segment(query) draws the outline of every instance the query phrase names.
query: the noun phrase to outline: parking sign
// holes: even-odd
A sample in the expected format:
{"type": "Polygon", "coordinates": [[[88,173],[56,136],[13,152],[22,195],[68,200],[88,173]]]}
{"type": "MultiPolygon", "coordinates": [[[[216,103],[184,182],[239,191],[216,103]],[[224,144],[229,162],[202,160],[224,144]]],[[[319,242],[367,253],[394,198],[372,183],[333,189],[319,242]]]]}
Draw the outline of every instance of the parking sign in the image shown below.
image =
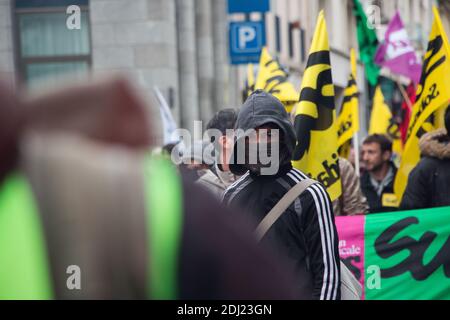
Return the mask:
{"type": "Polygon", "coordinates": [[[265,44],[265,26],[264,21],[246,21],[244,22],[230,22],[229,31],[229,37],[231,64],[258,63],[262,48],[265,44]]]}

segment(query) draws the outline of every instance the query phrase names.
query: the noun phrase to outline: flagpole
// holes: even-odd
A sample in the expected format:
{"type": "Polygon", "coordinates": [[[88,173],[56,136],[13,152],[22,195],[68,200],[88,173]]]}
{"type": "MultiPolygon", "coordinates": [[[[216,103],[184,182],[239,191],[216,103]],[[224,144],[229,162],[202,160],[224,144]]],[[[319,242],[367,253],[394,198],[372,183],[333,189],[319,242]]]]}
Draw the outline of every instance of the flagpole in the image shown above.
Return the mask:
{"type": "Polygon", "coordinates": [[[396,79],[397,86],[398,86],[402,95],[410,110],[411,111],[413,110],[413,106],[410,99],[400,82],[396,79]]]}
{"type": "Polygon", "coordinates": [[[359,139],[358,134],[356,131],[353,137],[353,143],[355,158],[355,170],[358,177],[360,176],[360,162],[359,164],[360,159],[359,154],[359,139]]]}

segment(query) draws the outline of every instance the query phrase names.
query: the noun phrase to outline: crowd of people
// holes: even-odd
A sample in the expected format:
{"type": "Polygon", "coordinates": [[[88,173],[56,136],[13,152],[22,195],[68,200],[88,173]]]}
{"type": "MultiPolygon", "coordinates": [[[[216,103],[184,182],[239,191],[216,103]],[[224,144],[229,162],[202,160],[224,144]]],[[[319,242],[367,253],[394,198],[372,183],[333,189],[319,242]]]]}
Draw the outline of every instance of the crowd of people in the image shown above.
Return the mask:
{"type": "MultiPolygon", "coordinates": [[[[364,139],[360,147],[360,173],[356,172],[353,146],[349,158],[339,158],[339,166],[342,189],[342,195],[332,202],[333,216],[348,216],[365,214],[437,207],[450,205],[450,196],[447,185],[450,181],[450,137],[448,133],[450,129],[450,106],[444,116],[445,127],[425,134],[420,139],[421,160],[411,173],[409,177],[407,187],[400,203],[396,200],[394,192],[394,181],[398,169],[393,160],[392,142],[388,136],[383,134],[371,134],[364,139]]],[[[222,164],[216,164],[211,167],[200,161],[197,166],[190,167],[194,169],[203,168],[198,174],[193,175],[197,183],[221,198],[232,183],[250,168],[245,168],[238,171],[232,169],[234,165],[229,165],[234,137],[225,134],[225,130],[233,130],[241,127],[236,123],[239,113],[244,111],[245,103],[242,110],[226,109],[218,111],[208,124],[207,129],[218,129],[223,133],[222,140],[216,146],[217,154],[222,164]]],[[[274,128],[281,129],[276,124],[274,128]]],[[[270,123],[277,123],[272,119],[270,123]]]]}
{"type": "MultiPolygon", "coordinates": [[[[448,185],[450,180],[450,107],[445,114],[445,128],[425,134],[420,141],[422,158],[417,167],[412,170],[405,193],[400,204],[394,193],[394,184],[397,168],[393,161],[392,141],[384,134],[374,134],[367,136],[363,141],[361,147],[361,171],[358,175],[349,159],[339,158],[339,165],[342,188],[342,195],[331,203],[325,189],[319,184],[314,184],[295,197],[264,238],[264,242],[289,259],[290,266],[295,266],[293,274],[308,274],[308,281],[298,281],[298,286],[307,286],[313,293],[313,298],[326,299],[340,299],[340,271],[336,227],[334,221],[334,216],[371,214],[401,210],[419,209],[450,205],[450,197],[448,185]]],[[[271,95],[261,91],[255,91],[245,102],[239,110],[227,109],[219,111],[206,127],[218,129],[224,134],[216,145],[217,159],[221,160],[221,165],[215,164],[196,179],[196,183],[220,198],[224,204],[251,220],[255,229],[292,188],[309,178],[302,172],[291,165],[292,153],[297,140],[292,123],[282,104],[271,95]],[[269,130],[280,129],[279,154],[279,170],[273,175],[260,174],[263,164],[236,164],[236,143],[244,137],[225,135],[226,129],[231,130],[265,129],[269,130]]]]}
{"type": "Polygon", "coordinates": [[[340,263],[335,216],[363,214],[450,205],[450,135],[450,110],[445,115],[446,128],[423,136],[420,143],[423,158],[412,172],[401,205],[397,208],[391,200],[396,169],[392,161],[392,142],[384,135],[369,135],[361,145],[362,174],[360,178],[349,159],[339,158],[342,195],[332,202],[324,186],[291,165],[291,158],[298,139],[289,116],[280,100],[260,89],[251,94],[239,109],[222,109],[207,123],[207,128],[219,131],[222,136],[196,142],[198,151],[213,143],[214,159],[205,159],[204,154],[178,149],[177,144],[162,147],[163,154],[182,153],[183,161],[173,175],[170,168],[155,161],[147,161],[148,151],[155,148],[153,126],[147,122],[146,106],[126,81],[120,79],[63,90],[32,99],[22,99],[4,85],[0,87],[0,230],[15,230],[0,241],[0,278],[0,299],[30,296],[29,288],[18,286],[12,279],[34,275],[33,265],[20,268],[20,251],[27,247],[27,238],[21,238],[23,246],[15,248],[14,255],[7,256],[17,236],[23,236],[22,224],[9,225],[7,217],[16,215],[28,220],[34,209],[38,220],[35,231],[42,234],[45,249],[41,259],[48,259],[48,267],[40,269],[48,278],[46,295],[42,295],[41,283],[32,291],[31,298],[85,298],[290,299],[348,299],[345,269],[340,263]],[[277,171],[270,174],[262,174],[269,164],[259,161],[251,162],[247,153],[250,145],[265,146],[269,153],[277,156],[277,171]],[[84,270],[81,290],[68,290],[66,268],[74,263],[84,270]],[[12,192],[20,185],[10,182],[19,173],[28,183],[33,206],[21,206],[23,192],[12,192]],[[158,286],[160,279],[170,279],[161,286],[173,284],[174,290],[168,291],[158,286]],[[239,161],[239,145],[246,146],[243,161],[239,161]],[[251,138],[244,133],[251,129],[255,134],[251,138]]]}

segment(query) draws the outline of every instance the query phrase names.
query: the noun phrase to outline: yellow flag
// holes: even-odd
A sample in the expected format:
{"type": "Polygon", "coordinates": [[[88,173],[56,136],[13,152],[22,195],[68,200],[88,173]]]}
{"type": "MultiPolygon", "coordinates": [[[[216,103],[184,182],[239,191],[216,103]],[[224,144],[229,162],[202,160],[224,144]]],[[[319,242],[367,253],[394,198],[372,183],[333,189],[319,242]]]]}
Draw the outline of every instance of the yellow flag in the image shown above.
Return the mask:
{"type": "Polygon", "coordinates": [[[256,80],[255,89],[261,89],[273,95],[283,103],[288,113],[291,111],[293,106],[298,102],[299,94],[295,89],[292,83],[288,82],[288,74],[280,65],[277,60],[273,59],[265,46],[262,50],[260,59],[258,75],[256,80]]]}
{"type": "Polygon", "coordinates": [[[373,101],[372,113],[371,113],[369,129],[369,134],[383,134],[387,136],[392,140],[393,146],[393,152],[400,156],[401,156],[403,150],[403,146],[400,133],[399,127],[397,123],[395,122],[390,108],[385,102],[384,96],[380,87],[381,86],[377,86],[374,96],[373,101]]]}
{"type": "Polygon", "coordinates": [[[244,91],[244,100],[246,100],[248,96],[252,95],[251,94],[255,89],[255,78],[254,73],[253,64],[248,64],[247,69],[247,78],[244,91]]]}
{"type": "Polygon", "coordinates": [[[446,111],[448,106],[446,105],[444,105],[444,106],[438,109],[434,114],[433,124],[434,128],[442,128],[445,126],[444,121],[445,111],[446,111]]]}
{"type": "Polygon", "coordinates": [[[407,138],[400,167],[397,174],[394,185],[394,189],[398,199],[402,198],[410,171],[416,166],[420,159],[419,140],[424,131],[422,128],[429,117],[439,109],[449,104],[450,94],[450,83],[449,79],[450,71],[450,52],[448,40],[442,25],[437,8],[433,6],[434,19],[429,39],[427,51],[424,57],[421,79],[416,92],[416,101],[412,113],[407,135],[407,138]]]}
{"type": "Polygon", "coordinates": [[[377,134],[375,133],[384,134],[387,132],[392,115],[391,111],[389,107],[385,102],[381,87],[377,85],[373,100],[373,105],[370,120],[369,130],[369,134],[377,134]]]}
{"type": "Polygon", "coordinates": [[[295,114],[295,128],[298,140],[293,157],[293,165],[321,183],[325,186],[332,201],[341,195],[341,185],[337,150],[338,130],[334,100],[334,88],[332,80],[328,35],[323,10],[319,14],[311,47],[301,86],[300,100],[295,114]]]}
{"type": "Polygon", "coordinates": [[[355,133],[357,133],[359,129],[358,97],[359,93],[358,88],[356,82],[356,58],[354,49],[352,47],[351,52],[351,71],[349,76],[349,80],[347,86],[344,91],[344,97],[342,105],[340,114],[337,121],[338,123],[338,147],[340,147],[350,140],[351,140],[355,133]]]}

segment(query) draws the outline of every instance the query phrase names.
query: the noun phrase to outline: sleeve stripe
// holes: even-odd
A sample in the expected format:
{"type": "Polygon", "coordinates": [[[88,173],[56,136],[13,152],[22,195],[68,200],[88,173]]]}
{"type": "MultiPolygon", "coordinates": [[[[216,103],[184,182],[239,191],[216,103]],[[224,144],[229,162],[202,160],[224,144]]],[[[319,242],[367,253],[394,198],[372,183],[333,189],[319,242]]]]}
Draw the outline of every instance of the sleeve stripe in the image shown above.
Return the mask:
{"type": "Polygon", "coordinates": [[[332,295],[328,298],[333,299],[336,299],[340,276],[338,272],[337,262],[340,261],[336,259],[334,247],[336,242],[334,232],[332,220],[332,212],[330,206],[330,202],[327,197],[326,192],[322,186],[315,185],[314,187],[322,194],[322,198],[327,208],[324,212],[326,215],[327,224],[329,228],[329,231],[331,242],[330,246],[331,250],[330,257],[331,261],[334,271],[334,285],[332,295]]]}
{"type": "Polygon", "coordinates": [[[293,168],[294,172],[295,172],[304,179],[310,178],[308,177],[302,172],[296,168],[293,168]]]}
{"type": "Polygon", "coordinates": [[[288,173],[287,176],[291,178],[294,182],[296,184],[300,182],[300,179],[296,178],[292,173],[288,173]]]}
{"type": "MultiPolygon", "coordinates": [[[[317,191],[317,190],[312,188],[314,185],[307,189],[311,194],[312,194],[316,208],[319,225],[320,232],[321,236],[321,241],[323,257],[324,271],[320,300],[323,300],[331,294],[333,283],[331,279],[330,283],[327,279],[332,278],[332,274],[334,270],[329,270],[329,259],[331,259],[329,242],[328,238],[329,236],[327,227],[324,228],[324,224],[323,215],[325,210],[325,206],[322,197],[317,191]]],[[[288,175],[298,183],[301,179],[293,177],[300,175],[292,169],[288,175]],[[294,176],[290,173],[294,173],[294,176]]]]}
{"type": "MultiPolygon", "coordinates": [[[[332,268],[330,271],[330,283],[331,289],[326,296],[327,299],[336,299],[339,277],[338,270],[335,257],[334,246],[335,241],[331,218],[332,212],[330,208],[330,204],[326,195],[325,191],[323,187],[318,185],[313,185],[314,189],[317,193],[316,196],[320,199],[322,211],[322,215],[327,215],[323,221],[325,226],[325,230],[329,244],[327,241],[327,256],[330,260],[330,265],[332,268]]],[[[309,178],[299,170],[295,168],[290,171],[301,180],[309,178]]],[[[317,199],[314,200],[317,202],[317,199]]]]}
{"type": "Polygon", "coordinates": [[[310,192],[314,199],[314,203],[316,207],[317,214],[317,218],[319,222],[320,234],[320,238],[322,246],[322,250],[324,270],[323,277],[322,286],[322,290],[320,294],[320,300],[324,300],[328,296],[327,292],[331,289],[327,288],[330,284],[328,279],[331,278],[329,267],[328,258],[329,260],[329,250],[328,237],[326,233],[326,229],[324,227],[324,223],[322,215],[323,209],[323,203],[319,202],[317,192],[314,188],[311,187],[307,189],[310,192]]]}
{"type": "Polygon", "coordinates": [[[237,186],[238,182],[239,183],[249,175],[249,171],[247,171],[247,172],[233,183],[227,188],[227,191],[232,189],[237,186]]]}
{"type": "Polygon", "coordinates": [[[225,192],[222,202],[226,204],[227,206],[234,198],[234,197],[248,185],[253,181],[250,175],[246,175],[239,179],[239,183],[234,185],[234,191],[233,189],[232,191],[233,187],[229,187],[225,192]],[[229,194],[229,198],[227,200],[226,198],[229,194]]]}

